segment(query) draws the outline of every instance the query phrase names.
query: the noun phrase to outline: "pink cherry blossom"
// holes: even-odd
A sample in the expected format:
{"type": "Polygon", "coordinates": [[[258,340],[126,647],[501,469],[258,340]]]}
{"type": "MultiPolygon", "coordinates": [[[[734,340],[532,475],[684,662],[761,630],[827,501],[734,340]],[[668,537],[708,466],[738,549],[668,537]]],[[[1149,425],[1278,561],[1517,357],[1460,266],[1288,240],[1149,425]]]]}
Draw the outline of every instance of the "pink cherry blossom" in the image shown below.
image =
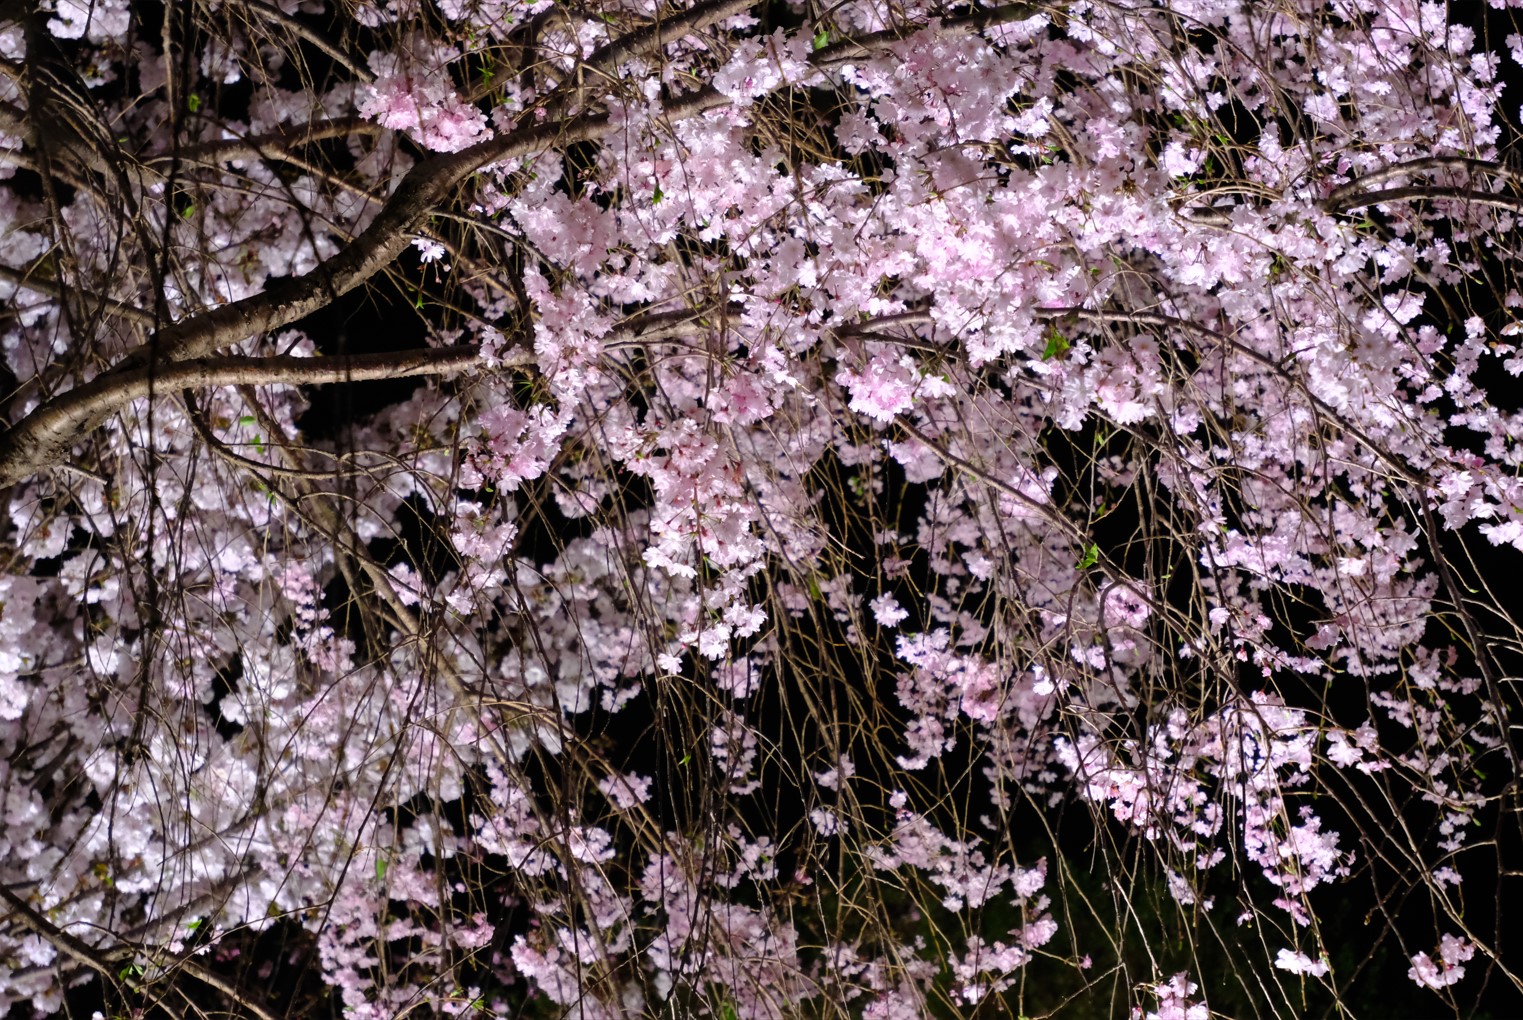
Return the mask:
{"type": "Polygon", "coordinates": [[[1062,1011],[1205,1020],[1213,1008],[1289,1016],[1363,998],[1399,951],[1418,1010],[1484,1011],[1522,987],[1503,966],[1515,935],[1478,917],[1514,864],[1498,837],[1519,760],[1510,559],[1523,545],[1523,419],[1510,384],[1523,371],[1518,142],[1509,89],[1523,46],[1490,5],[1363,0],[764,5],[738,0],[377,0],[163,5],[47,0],[0,24],[0,879],[0,1014],[198,1010],[370,1017],[492,1015],[907,1018],[1062,1011]]]}

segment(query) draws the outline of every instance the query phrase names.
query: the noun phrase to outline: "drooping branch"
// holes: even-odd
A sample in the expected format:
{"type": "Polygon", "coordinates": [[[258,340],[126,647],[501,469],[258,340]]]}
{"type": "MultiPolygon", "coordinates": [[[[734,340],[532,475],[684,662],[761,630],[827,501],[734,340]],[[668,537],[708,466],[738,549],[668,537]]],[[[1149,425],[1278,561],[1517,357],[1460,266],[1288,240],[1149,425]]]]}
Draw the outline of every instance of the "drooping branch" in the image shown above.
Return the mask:
{"type": "Polygon", "coordinates": [[[1069,319],[1093,323],[1120,323],[1166,329],[1178,329],[1204,339],[1222,348],[1251,360],[1288,382],[1302,392],[1312,405],[1377,456],[1406,482],[1419,486],[1427,484],[1421,471],[1390,451],[1326,401],[1312,392],[1303,380],[1291,373],[1286,365],[1252,348],[1199,324],[1160,313],[1088,309],[1077,307],[1049,308],[1037,309],[1036,317],[1043,321],[1057,321],[1069,319]]]}
{"type": "Polygon", "coordinates": [[[215,973],[189,959],[182,959],[177,966],[195,979],[223,994],[231,1002],[254,1014],[260,1020],[276,1020],[275,1014],[250,997],[248,993],[215,973]]]}
{"type": "Polygon", "coordinates": [[[578,66],[574,86],[570,80],[542,103],[539,108],[551,115],[557,115],[584,100],[594,81],[600,78],[609,78],[620,63],[653,53],[667,45],[725,19],[741,13],[755,5],[755,0],[710,0],[672,17],[659,18],[600,47],[578,66]]]}
{"type": "Polygon", "coordinates": [[[353,60],[349,55],[321,34],[297,18],[275,6],[259,0],[241,0],[240,6],[245,10],[256,14],[268,22],[276,24],[321,52],[350,73],[358,80],[367,83],[373,81],[373,76],[369,69],[353,60]]]}
{"type": "MultiPolygon", "coordinates": [[[[0,454],[47,483],[15,486],[1,574],[0,689],[13,785],[39,802],[15,835],[62,861],[11,870],[9,890],[110,965],[102,980],[171,1015],[349,1006],[403,1014],[472,1011],[511,978],[514,1005],[556,1012],[573,999],[627,1013],[685,986],[736,1015],[816,1008],[848,1012],[1051,1012],[1067,967],[1086,990],[1103,971],[1172,1012],[1296,1012],[1284,957],[1308,996],[1357,997],[1333,947],[1348,927],[1315,917],[1362,856],[1388,944],[1440,923],[1444,987],[1464,976],[1450,956],[1494,952],[1463,918],[1458,851],[1429,837],[1510,811],[1474,762],[1514,761],[1500,599],[1460,556],[1467,520],[1519,529],[1500,448],[1518,437],[1471,358],[1515,285],[1508,214],[1438,195],[1444,188],[1520,197],[1520,179],[1491,165],[1489,62],[1430,33],[1380,54],[1389,100],[1334,103],[1299,69],[1306,37],[1328,53],[1366,54],[1377,27],[1317,0],[1285,18],[1252,5],[1203,32],[1188,3],[897,7],[869,23],[822,7],[783,30],[755,0],[685,0],[616,12],[567,0],[529,18],[464,5],[384,24],[364,10],[189,4],[119,30],[63,12],[47,38],[43,0],[0,0],[27,14],[39,54],[3,75],[99,56],[87,81],[99,115],[58,100],[68,138],[40,138],[52,112],[13,89],[13,243],[14,272],[53,292],[20,291],[5,324],[16,391],[0,409],[0,454]],[[350,442],[318,440],[287,385],[328,381],[338,359],[228,358],[292,325],[314,333],[383,277],[402,284],[429,330],[479,332],[510,350],[376,412],[350,442]],[[311,955],[323,990],[258,988],[273,918],[311,955]],[[1275,896],[1277,942],[1234,943],[1197,905],[1234,887],[1249,920],[1275,896]],[[689,928],[681,910],[582,924],[673,897],[734,919],[780,953],[689,928]],[[1109,917],[1064,848],[1081,829],[1120,870],[1109,917]],[[1253,145],[1221,95],[1264,95],[1295,143],[1253,145]],[[1430,378],[1492,436],[1484,457],[1413,398],[1430,378]],[[1134,896],[1222,945],[1157,956],[1134,896]],[[844,893],[807,880],[829,857],[879,851],[875,876],[844,893]],[[1046,908],[1077,892],[1089,920],[1026,981],[1018,966],[1079,915],[1046,908]],[[1420,323],[1466,320],[1469,342],[1412,343],[1411,295],[1429,301],[1420,323]],[[864,919],[859,966],[837,967],[835,903],[864,919]],[[1423,185],[1365,220],[1327,205],[1423,185]],[[348,154],[331,125],[360,108],[380,119],[348,154]],[[803,833],[795,868],[770,866],[782,825],[803,833]],[[211,939],[258,958],[236,969],[202,959],[211,939]],[[1194,981],[1253,1000],[1183,1001],[1194,981]],[[1358,259],[1387,238],[1401,274],[1358,259]],[[967,928],[984,905],[1023,929],[967,928]],[[810,812],[756,813],[752,793],[810,812]],[[354,95],[370,47],[378,89],[354,95]],[[136,323],[108,310],[108,297],[148,310],[136,323]],[[1326,694],[1343,676],[1369,704],[1326,694]],[[691,950],[648,960],[652,938],[691,950]],[[474,912],[510,894],[525,910],[474,912]],[[1397,902],[1426,884],[1430,910],[1397,902]],[[217,87],[235,68],[256,89],[217,87]]],[[[0,957],[45,960],[0,976],[0,1003],[43,1002],[98,972],[44,946],[0,902],[0,957]]]]}

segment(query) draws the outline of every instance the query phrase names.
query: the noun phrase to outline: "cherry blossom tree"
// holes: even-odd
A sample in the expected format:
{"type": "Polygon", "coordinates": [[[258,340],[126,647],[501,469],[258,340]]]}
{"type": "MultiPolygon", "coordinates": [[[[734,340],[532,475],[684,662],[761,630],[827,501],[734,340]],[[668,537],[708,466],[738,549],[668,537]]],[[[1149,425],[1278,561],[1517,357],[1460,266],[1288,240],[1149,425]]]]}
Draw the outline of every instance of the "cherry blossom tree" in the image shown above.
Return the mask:
{"type": "Polygon", "coordinates": [[[1425,1015],[1523,1001],[1523,975],[1501,911],[1523,855],[1516,749],[1523,636],[1509,589],[1523,544],[1519,227],[1523,190],[1505,81],[1523,61],[1507,0],[1460,12],[1413,0],[840,0],[384,0],[14,0],[0,5],[0,326],[5,394],[0,459],[0,1011],[88,1016],[844,1017],[1358,1015],[1393,993],[1425,1015]]]}

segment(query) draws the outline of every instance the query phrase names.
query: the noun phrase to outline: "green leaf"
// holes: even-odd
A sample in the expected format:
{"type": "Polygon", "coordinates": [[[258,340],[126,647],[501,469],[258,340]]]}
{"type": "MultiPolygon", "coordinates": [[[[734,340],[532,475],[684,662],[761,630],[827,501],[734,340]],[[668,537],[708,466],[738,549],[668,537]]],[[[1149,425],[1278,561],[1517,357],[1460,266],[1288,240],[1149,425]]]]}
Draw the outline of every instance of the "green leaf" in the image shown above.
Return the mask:
{"type": "Polygon", "coordinates": [[[257,424],[257,419],[251,415],[243,415],[238,420],[238,425],[249,426],[257,424]]]}
{"type": "Polygon", "coordinates": [[[721,1005],[721,1020],[738,1020],[738,1014],[733,1004],[727,1001],[721,1005]]]}
{"type": "Polygon", "coordinates": [[[814,50],[819,51],[827,46],[829,39],[828,29],[821,28],[817,34],[813,37],[812,44],[814,50]]]}
{"type": "Polygon", "coordinates": [[[182,212],[182,218],[188,220],[194,216],[197,208],[195,204],[191,202],[182,212]]]}
{"type": "Polygon", "coordinates": [[[1084,570],[1093,566],[1098,562],[1099,554],[1099,547],[1096,543],[1091,543],[1085,547],[1082,557],[1076,565],[1078,570],[1084,570]]]}
{"type": "Polygon", "coordinates": [[[377,882],[384,881],[388,865],[387,857],[378,855],[376,860],[375,869],[375,878],[377,882]]]}
{"type": "Polygon", "coordinates": [[[187,106],[191,113],[197,112],[201,109],[202,101],[198,94],[192,93],[187,100],[187,106]]]}
{"type": "Polygon", "coordinates": [[[664,197],[664,193],[658,184],[654,190],[652,196],[652,205],[659,205],[664,197]]]}
{"type": "Polygon", "coordinates": [[[187,929],[191,931],[197,931],[204,921],[199,918],[192,921],[187,924],[187,929]]]}
{"type": "Polygon", "coordinates": [[[1064,336],[1054,327],[1049,332],[1045,348],[1042,357],[1042,361],[1048,361],[1055,357],[1061,356],[1067,352],[1071,346],[1064,336]]]}

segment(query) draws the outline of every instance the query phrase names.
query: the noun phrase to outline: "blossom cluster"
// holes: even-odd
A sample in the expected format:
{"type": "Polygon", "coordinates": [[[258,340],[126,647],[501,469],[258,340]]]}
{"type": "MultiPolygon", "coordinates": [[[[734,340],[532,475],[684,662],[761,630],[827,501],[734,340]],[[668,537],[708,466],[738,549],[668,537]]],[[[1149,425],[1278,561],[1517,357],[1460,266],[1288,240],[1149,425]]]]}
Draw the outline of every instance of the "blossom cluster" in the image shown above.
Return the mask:
{"type": "MultiPolygon", "coordinates": [[[[1082,944],[1070,902],[1090,899],[1057,831],[1065,808],[1088,810],[1105,846],[1149,855],[1159,901],[1217,932],[1262,925],[1262,946],[1218,935],[1261,988],[1345,989],[1322,923],[1355,868],[1399,858],[1412,866],[1380,892],[1399,925],[1438,924],[1407,974],[1423,993],[1456,994],[1500,950],[1463,916],[1475,835],[1516,762],[1499,602],[1453,548],[1523,549],[1523,418],[1496,385],[1520,373],[1523,287],[1509,275],[1519,210],[1498,56],[1474,30],[1415,0],[1228,0],[987,6],[848,0],[820,12],[799,4],[284,0],[241,18],[211,4],[182,44],[173,18],[152,33],[124,2],[55,0],[28,29],[0,24],[6,67],[55,51],[79,64],[56,98],[0,68],[0,353],[9,392],[0,454],[122,378],[123,398],[5,492],[0,572],[0,881],[47,923],[0,925],[0,1007],[55,1012],[81,974],[78,950],[140,956],[139,990],[170,979],[184,954],[225,961],[279,925],[354,1018],[542,1008],[584,1018],[671,1013],[764,1020],[815,1007],[884,1020],[1011,1008],[1056,972],[1073,977],[1121,945],[1082,944]],[[385,270],[428,335],[422,353],[470,345],[476,360],[325,428],[323,391],[290,374],[350,353],[393,354],[392,337],[350,337],[313,312],[379,284],[385,270]],[[164,391],[157,373],[221,361],[243,372],[164,391]],[[98,112],[57,141],[31,123],[98,112]]],[[[1227,984],[1164,955],[1127,993],[1134,1016],[1203,1020],[1227,984]]]]}

